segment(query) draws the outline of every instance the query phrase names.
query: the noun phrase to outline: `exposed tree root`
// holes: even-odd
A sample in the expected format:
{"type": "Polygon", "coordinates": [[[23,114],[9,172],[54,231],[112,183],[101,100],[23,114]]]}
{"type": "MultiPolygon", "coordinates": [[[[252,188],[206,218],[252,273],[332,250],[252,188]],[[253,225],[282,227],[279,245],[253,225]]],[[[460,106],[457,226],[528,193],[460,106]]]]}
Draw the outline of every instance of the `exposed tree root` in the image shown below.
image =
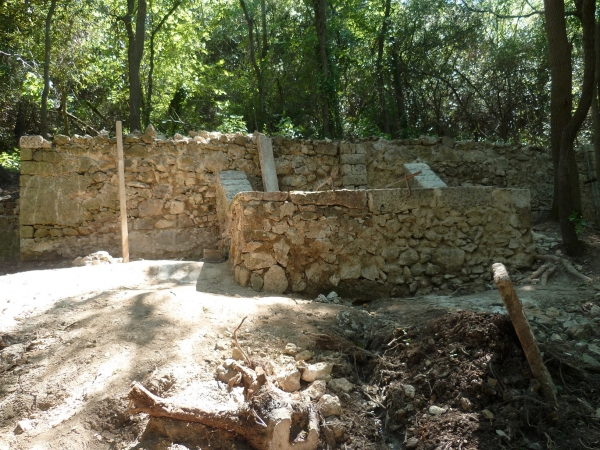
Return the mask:
{"type": "Polygon", "coordinates": [[[592,282],[592,279],[581,273],[567,260],[553,255],[538,255],[537,257],[539,260],[551,262],[561,263],[566,270],[571,274],[583,281],[588,282],[592,282]]]}

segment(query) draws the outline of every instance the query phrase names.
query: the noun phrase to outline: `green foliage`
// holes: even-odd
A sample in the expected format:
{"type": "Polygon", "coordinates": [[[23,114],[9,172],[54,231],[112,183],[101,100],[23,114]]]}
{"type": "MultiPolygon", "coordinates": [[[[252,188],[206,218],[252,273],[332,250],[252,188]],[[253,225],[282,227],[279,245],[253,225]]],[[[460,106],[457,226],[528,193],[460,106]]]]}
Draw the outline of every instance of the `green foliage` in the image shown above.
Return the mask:
{"type": "Polygon", "coordinates": [[[19,150],[15,148],[11,151],[0,153],[0,166],[2,166],[10,172],[18,173],[20,170],[20,166],[21,162],[19,150]]]}
{"type": "Polygon", "coordinates": [[[285,110],[284,115],[280,118],[279,122],[275,125],[275,129],[272,135],[279,135],[284,137],[293,139],[302,137],[302,131],[299,127],[295,127],[291,119],[285,115],[285,110]]]}
{"type": "MultiPolygon", "coordinates": [[[[155,50],[151,102],[142,106],[145,117],[168,134],[196,129],[248,132],[254,130],[291,137],[322,138],[324,97],[330,104],[330,127],[335,137],[376,136],[386,138],[411,138],[423,134],[547,145],[549,130],[549,74],[543,16],[499,20],[494,14],[474,13],[461,3],[444,0],[420,0],[392,1],[380,72],[377,65],[378,41],[382,28],[385,2],[372,0],[326,0],[328,75],[324,80],[312,1],[266,0],[264,22],[259,0],[245,0],[254,25],[253,38],[256,61],[262,76],[262,97],[257,73],[250,61],[250,38],[239,0],[186,0],[165,21],[153,40],[155,50]],[[390,125],[386,128],[381,115],[385,110],[390,125]],[[378,86],[383,79],[383,106],[378,86]]],[[[68,112],[97,129],[114,129],[114,121],[128,118],[127,34],[122,21],[115,19],[126,12],[126,2],[115,0],[59,2],[52,25],[49,105],[56,110],[63,103],[68,112]]],[[[37,133],[43,69],[44,21],[49,2],[41,0],[7,3],[0,11],[0,93],[0,150],[13,148],[16,136],[37,133]]],[[[141,70],[143,99],[148,99],[150,63],[149,35],[171,9],[174,0],[148,1],[147,38],[141,70]]],[[[466,2],[480,9],[507,15],[527,14],[533,7],[544,9],[542,0],[479,0],[466,2]]],[[[63,116],[51,111],[49,128],[55,133],[85,133],[76,121],[63,122],[63,116]]],[[[575,67],[581,67],[578,20],[569,19],[575,67]]],[[[582,76],[574,73],[576,91],[582,76]]]]}
{"type": "Polygon", "coordinates": [[[587,223],[583,218],[580,212],[574,211],[569,215],[569,220],[573,225],[575,229],[575,234],[579,235],[587,225],[587,223]]]}

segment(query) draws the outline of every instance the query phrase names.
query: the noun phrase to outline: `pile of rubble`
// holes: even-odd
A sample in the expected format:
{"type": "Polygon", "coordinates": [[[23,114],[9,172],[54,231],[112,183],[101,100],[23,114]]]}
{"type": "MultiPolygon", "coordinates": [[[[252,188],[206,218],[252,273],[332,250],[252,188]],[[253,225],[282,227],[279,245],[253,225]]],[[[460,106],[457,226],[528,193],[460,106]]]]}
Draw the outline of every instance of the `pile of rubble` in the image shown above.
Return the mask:
{"type": "Polygon", "coordinates": [[[102,265],[119,263],[123,263],[123,258],[113,258],[108,252],[104,251],[99,251],[84,257],[77,257],[72,263],[73,266],[83,266],[102,265]]]}

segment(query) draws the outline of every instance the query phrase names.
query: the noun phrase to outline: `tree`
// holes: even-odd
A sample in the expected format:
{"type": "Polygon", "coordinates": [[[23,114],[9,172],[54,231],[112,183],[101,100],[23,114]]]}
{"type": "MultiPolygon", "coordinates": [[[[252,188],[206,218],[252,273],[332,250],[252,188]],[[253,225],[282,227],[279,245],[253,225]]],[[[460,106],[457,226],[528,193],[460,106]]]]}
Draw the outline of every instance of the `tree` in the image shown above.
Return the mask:
{"type": "Polygon", "coordinates": [[[391,7],[391,0],[384,0],[384,16],[381,31],[378,37],[378,51],[377,55],[376,68],[378,80],[378,87],[380,99],[381,115],[381,120],[383,132],[390,135],[390,125],[387,111],[387,107],[385,85],[383,67],[383,58],[385,42],[388,29],[388,24],[391,7]]]}
{"type": "MultiPolygon", "coordinates": [[[[153,81],[155,62],[155,43],[156,37],[166,22],[183,2],[183,0],[174,0],[171,6],[156,25],[151,29],[149,42],[150,48],[150,52],[149,69],[147,81],[147,87],[145,107],[144,122],[146,126],[150,124],[150,118],[153,108],[152,103],[153,85],[153,81]]],[[[152,4],[150,9],[152,10],[152,4]]]]}
{"type": "Polygon", "coordinates": [[[570,162],[573,152],[573,142],[588,112],[594,92],[595,55],[595,44],[594,40],[596,0],[575,0],[577,14],[581,21],[583,33],[584,67],[584,74],[581,94],[576,111],[571,118],[571,80],[572,74],[571,55],[566,26],[564,0],[544,0],[550,66],[552,75],[551,94],[551,130],[553,147],[560,134],[559,156],[556,187],[558,191],[558,211],[562,238],[568,254],[573,255],[580,255],[582,251],[574,226],[569,217],[574,211],[572,202],[573,194],[573,186],[570,180],[570,162]]]}
{"type": "Polygon", "coordinates": [[[141,130],[141,110],[142,92],[140,71],[144,48],[146,27],[147,5],[146,0],[138,0],[136,5],[136,0],[127,0],[127,11],[125,15],[120,17],[126,28],[128,43],[127,53],[129,82],[129,106],[130,108],[129,127],[131,131],[137,130],[141,130]],[[133,18],[136,13],[135,24],[133,18]]]}
{"type": "Polygon", "coordinates": [[[41,115],[40,134],[46,138],[48,134],[48,98],[50,87],[50,71],[49,73],[50,63],[51,37],[51,30],[52,18],[54,14],[56,6],[56,0],[52,0],[45,20],[44,68],[44,88],[42,93],[41,108],[41,115]]]}

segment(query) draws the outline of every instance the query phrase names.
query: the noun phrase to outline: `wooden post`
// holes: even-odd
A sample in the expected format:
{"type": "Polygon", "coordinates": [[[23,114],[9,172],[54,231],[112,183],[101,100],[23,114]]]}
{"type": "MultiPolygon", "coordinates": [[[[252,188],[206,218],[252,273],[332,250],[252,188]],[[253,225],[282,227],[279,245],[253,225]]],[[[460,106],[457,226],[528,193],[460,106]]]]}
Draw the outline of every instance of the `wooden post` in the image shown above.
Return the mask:
{"type": "Polygon", "coordinates": [[[128,231],[127,218],[126,195],[124,168],[124,158],[122,136],[122,122],[117,120],[116,125],[117,153],[118,159],[119,191],[121,223],[122,239],[122,250],[123,262],[125,263],[129,262],[129,254],[128,231]]]}
{"type": "Polygon", "coordinates": [[[513,286],[506,269],[504,265],[500,263],[495,263],[492,267],[494,280],[507,310],[523,349],[533,375],[540,383],[541,392],[547,400],[554,404],[557,402],[557,390],[551,376],[544,363],[537,343],[513,286]]]}

